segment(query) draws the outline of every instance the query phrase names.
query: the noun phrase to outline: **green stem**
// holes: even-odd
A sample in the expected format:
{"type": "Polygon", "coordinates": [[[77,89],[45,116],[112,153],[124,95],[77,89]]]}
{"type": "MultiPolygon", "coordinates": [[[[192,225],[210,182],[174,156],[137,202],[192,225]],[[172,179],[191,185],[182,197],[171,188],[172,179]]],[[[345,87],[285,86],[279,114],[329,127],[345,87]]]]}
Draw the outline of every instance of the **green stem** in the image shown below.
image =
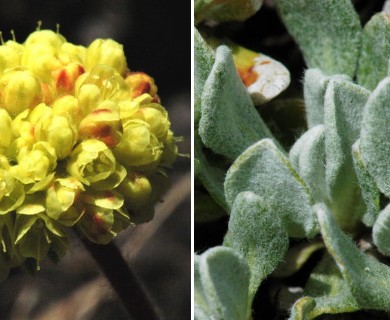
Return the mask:
{"type": "Polygon", "coordinates": [[[125,260],[117,246],[112,242],[106,245],[100,245],[93,243],[82,235],[76,232],[85,247],[100,267],[128,312],[132,319],[145,319],[156,320],[160,318],[157,313],[156,309],[142,285],[134,274],[125,260]]]}

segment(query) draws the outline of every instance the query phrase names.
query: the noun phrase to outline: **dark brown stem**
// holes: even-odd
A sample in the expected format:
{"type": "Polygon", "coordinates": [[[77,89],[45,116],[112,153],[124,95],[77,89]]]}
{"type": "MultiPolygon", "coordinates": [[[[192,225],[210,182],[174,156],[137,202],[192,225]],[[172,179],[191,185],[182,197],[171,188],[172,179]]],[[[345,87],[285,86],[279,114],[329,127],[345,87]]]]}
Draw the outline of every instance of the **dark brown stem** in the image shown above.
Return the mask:
{"type": "Polygon", "coordinates": [[[85,247],[100,267],[124,305],[132,319],[146,319],[155,320],[160,319],[153,304],[145,290],[123,257],[117,246],[112,242],[107,245],[99,245],[91,242],[82,235],[76,232],[81,240],[85,247]]]}

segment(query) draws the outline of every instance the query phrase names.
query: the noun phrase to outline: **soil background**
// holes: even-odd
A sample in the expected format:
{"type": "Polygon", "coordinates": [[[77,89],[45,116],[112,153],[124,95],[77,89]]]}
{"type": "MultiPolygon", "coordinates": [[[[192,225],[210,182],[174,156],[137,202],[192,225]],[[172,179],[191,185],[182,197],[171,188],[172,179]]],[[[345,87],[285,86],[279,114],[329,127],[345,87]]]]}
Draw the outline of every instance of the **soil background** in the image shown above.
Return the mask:
{"type": "MultiPolygon", "coordinates": [[[[133,71],[143,71],[154,77],[163,106],[168,110],[175,135],[185,137],[179,147],[180,153],[189,154],[191,142],[190,118],[191,106],[190,100],[191,84],[191,2],[181,0],[161,1],[145,0],[141,1],[111,0],[84,1],[66,0],[58,1],[24,0],[2,1],[0,3],[0,29],[5,40],[11,39],[10,30],[14,30],[17,42],[24,42],[28,34],[36,29],[38,20],[42,20],[42,29],[56,30],[56,24],[60,23],[60,32],[67,40],[76,44],[87,45],[97,38],[111,38],[124,45],[129,68],[133,71]]],[[[123,231],[115,241],[131,267],[143,283],[165,319],[189,319],[191,312],[191,249],[190,158],[179,158],[170,174],[172,187],[163,197],[164,202],[158,205],[154,221],[123,231]]],[[[129,318],[117,297],[95,263],[75,236],[71,236],[69,253],[57,264],[45,259],[41,266],[41,270],[33,275],[22,268],[14,269],[7,280],[0,284],[0,320],[122,320],[129,318]]]]}

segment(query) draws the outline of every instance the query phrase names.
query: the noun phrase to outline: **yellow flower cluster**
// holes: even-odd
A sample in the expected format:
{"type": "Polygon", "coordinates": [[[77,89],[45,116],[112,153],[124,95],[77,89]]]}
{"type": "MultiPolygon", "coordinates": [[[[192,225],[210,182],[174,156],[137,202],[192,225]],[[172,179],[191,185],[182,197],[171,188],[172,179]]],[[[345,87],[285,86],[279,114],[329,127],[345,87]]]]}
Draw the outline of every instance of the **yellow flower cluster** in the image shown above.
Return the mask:
{"type": "Polygon", "coordinates": [[[122,45],[110,39],[99,39],[84,47],[67,42],[63,36],[50,30],[40,30],[31,34],[23,44],[11,40],[0,45],[0,239],[2,246],[0,257],[0,278],[6,277],[9,269],[22,263],[27,258],[33,258],[40,262],[49,252],[61,256],[66,250],[67,228],[76,227],[93,242],[107,244],[120,231],[129,225],[145,221],[153,217],[153,208],[167,183],[164,168],[174,163],[177,153],[176,140],[171,130],[167,112],[160,103],[154,80],[143,72],[129,72],[122,45]]]}

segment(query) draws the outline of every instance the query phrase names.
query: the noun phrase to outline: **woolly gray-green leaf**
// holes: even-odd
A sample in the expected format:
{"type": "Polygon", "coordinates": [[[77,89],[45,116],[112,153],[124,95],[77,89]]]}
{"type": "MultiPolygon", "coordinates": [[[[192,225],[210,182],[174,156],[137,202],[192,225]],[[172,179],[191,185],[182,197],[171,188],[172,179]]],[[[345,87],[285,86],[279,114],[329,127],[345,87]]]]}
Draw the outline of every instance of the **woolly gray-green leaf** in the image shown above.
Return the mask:
{"type": "Polygon", "coordinates": [[[292,307],[291,312],[291,316],[290,314],[289,320],[310,320],[309,314],[316,304],[314,299],[310,297],[302,297],[296,301],[292,307]]]}
{"type": "Polygon", "coordinates": [[[342,276],[331,256],[326,254],[319,263],[311,274],[304,290],[305,296],[296,301],[292,309],[290,320],[309,320],[314,319],[323,314],[334,314],[352,312],[356,311],[360,309],[357,303],[351,293],[348,286],[342,276]]]}
{"type": "Polygon", "coordinates": [[[204,144],[216,153],[223,155],[233,160],[237,158],[245,149],[262,138],[267,137],[271,137],[269,130],[254,107],[250,97],[237,72],[234,64],[230,50],[225,46],[221,46],[217,48],[215,59],[215,63],[205,84],[202,96],[201,118],[199,124],[199,132],[204,144]]]}
{"type": "Polygon", "coordinates": [[[282,223],[272,210],[266,206],[264,200],[259,196],[251,192],[242,192],[235,199],[232,209],[228,227],[228,231],[224,240],[224,245],[232,248],[243,255],[247,262],[251,271],[249,290],[249,303],[251,302],[260,284],[270,272],[271,273],[283,258],[288,248],[288,235],[282,225],[282,223]]]}
{"type": "Polygon", "coordinates": [[[321,232],[326,246],[336,263],[343,277],[350,289],[352,294],[360,308],[390,311],[390,268],[379,262],[374,258],[365,254],[359,250],[349,237],[343,233],[333,218],[331,213],[325,205],[320,204],[315,206],[318,218],[321,228],[321,232]]]}
{"type": "Polygon", "coordinates": [[[288,159],[276,146],[272,140],[268,139],[263,139],[250,147],[242,153],[228,170],[225,181],[225,194],[228,205],[231,207],[237,195],[244,191],[250,191],[262,197],[275,214],[281,216],[290,237],[312,237],[318,232],[318,227],[315,216],[311,208],[312,202],[312,198],[308,186],[292,166],[288,159]]]}
{"type": "Polygon", "coordinates": [[[262,4],[263,0],[230,0],[226,1],[214,0],[196,0],[194,6],[195,24],[199,23],[206,19],[206,20],[210,20],[222,22],[231,21],[243,21],[247,19],[254,14],[259,10],[262,4]]]}
{"type": "Polygon", "coordinates": [[[380,12],[373,16],[364,28],[362,46],[357,73],[357,79],[360,84],[369,89],[373,90],[381,80],[387,76],[387,69],[390,56],[390,15],[384,12],[380,12]]]}
{"type": "Polygon", "coordinates": [[[200,306],[196,303],[194,303],[194,320],[213,320],[205,309],[201,306],[200,306]]]}
{"type": "Polygon", "coordinates": [[[379,214],[380,210],[380,193],[374,180],[371,176],[367,170],[366,165],[362,157],[360,147],[360,139],[353,144],[352,149],[352,153],[355,171],[358,179],[361,193],[363,199],[366,205],[366,211],[363,216],[362,220],[365,225],[369,226],[373,226],[379,214]]]}
{"type": "Polygon", "coordinates": [[[311,128],[324,122],[324,98],[326,90],[330,77],[323,74],[322,70],[316,69],[309,69],[305,71],[304,84],[304,96],[306,112],[308,127],[311,128]]]}
{"type": "Polygon", "coordinates": [[[212,319],[234,320],[247,318],[248,294],[248,290],[250,275],[250,271],[245,259],[231,248],[223,247],[215,247],[208,250],[201,255],[199,261],[199,272],[204,293],[208,307],[208,312],[212,319]]]}
{"type": "Polygon", "coordinates": [[[209,75],[215,60],[213,50],[209,47],[200,34],[196,28],[194,28],[194,115],[195,127],[198,123],[201,115],[201,96],[203,91],[204,85],[209,75]]]}
{"type": "Polygon", "coordinates": [[[206,298],[201,281],[201,275],[199,270],[200,256],[198,255],[194,255],[194,302],[198,305],[202,307],[206,312],[208,308],[207,305],[206,298]]]}
{"type": "Polygon", "coordinates": [[[325,181],[325,127],[321,124],[310,129],[298,139],[291,149],[289,154],[289,158],[293,166],[308,185],[316,202],[322,202],[327,200],[327,189],[325,181]]]}
{"type": "Polygon", "coordinates": [[[324,101],[325,109],[324,117],[325,129],[326,169],[326,179],[333,212],[343,228],[353,229],[356,223],[360,219],[364,209],[362,203],[360,192],[357,188],[357,178],[353,167],[352,154],[352,144],[358,139],[361,127],[363,108],[369,96],[370,92],[364,88],[351,82],[339,79],[331,79],[327,88],[324,101]]]}
{"type": "Polygon", "coordinates": [[[304,289],[305,295],[313,297],[316,303],[315,307],[310,312],[309,318],[313,319],[322,314],[332,314],[349,312],[353,312],[360,309],[351,292],[331,256],[326,254],[311,274],[309,279],[304,289]]]}
{"type": "Polygon", "coordinates": [[[308,127],[311,128],[317,125],[324,123],[324,99],[326,90],[330,79],[351,80],[351,78],[345,75],[341,75],[329,76],[324,74],[321,70],[317,69],[309,69],[305,71],[304,86],[304,92],[305,106],[307,115],[307,119],[308,127]]]}
{"type": "Polygon", "coordinates": [[[225,173],[224,170],[216,165],[211,163],[203,152],[202,147],[203,147],[199,137],[195,130],[194,137],[194,149],[195,157],[194,166],[195,176],[201,181],[203,185],[207,190],[216,202],[223,208],[227,210],[228,207],[226,203],[224,192],[224,187],[223,185],[225,177],[225,173]]]}
{"type": "Polygon", "coordinates": [[[276,3],[282,18],[289,32],[295,39],[303,52],[307,65],[311,68],[318,68],[330,74],[345,74],[353,77],[355,73],[361,44],[361,40],[362,30],[359,18],[352,5],[350,0],[324,0],[320,1],[304,0],[277,0],[276,3]]]}
{"type": "Polygon", "coordinates": [[[387,205],[380,213],[373,227],[373,240],[377,247],[380,252],[387,256],[390,256],[390,205],[387,205]]]}
{"type": "Polygon", "coordinates": [[[381,81],[371,95],[366,105],[363,116],[360,144],[362,157],[367,166],[368,171],[375,181],[378,187],[386,196],[390,196],[390,138],[390,107],[389,103],[390,99],[390,76],[381,81]]]}

